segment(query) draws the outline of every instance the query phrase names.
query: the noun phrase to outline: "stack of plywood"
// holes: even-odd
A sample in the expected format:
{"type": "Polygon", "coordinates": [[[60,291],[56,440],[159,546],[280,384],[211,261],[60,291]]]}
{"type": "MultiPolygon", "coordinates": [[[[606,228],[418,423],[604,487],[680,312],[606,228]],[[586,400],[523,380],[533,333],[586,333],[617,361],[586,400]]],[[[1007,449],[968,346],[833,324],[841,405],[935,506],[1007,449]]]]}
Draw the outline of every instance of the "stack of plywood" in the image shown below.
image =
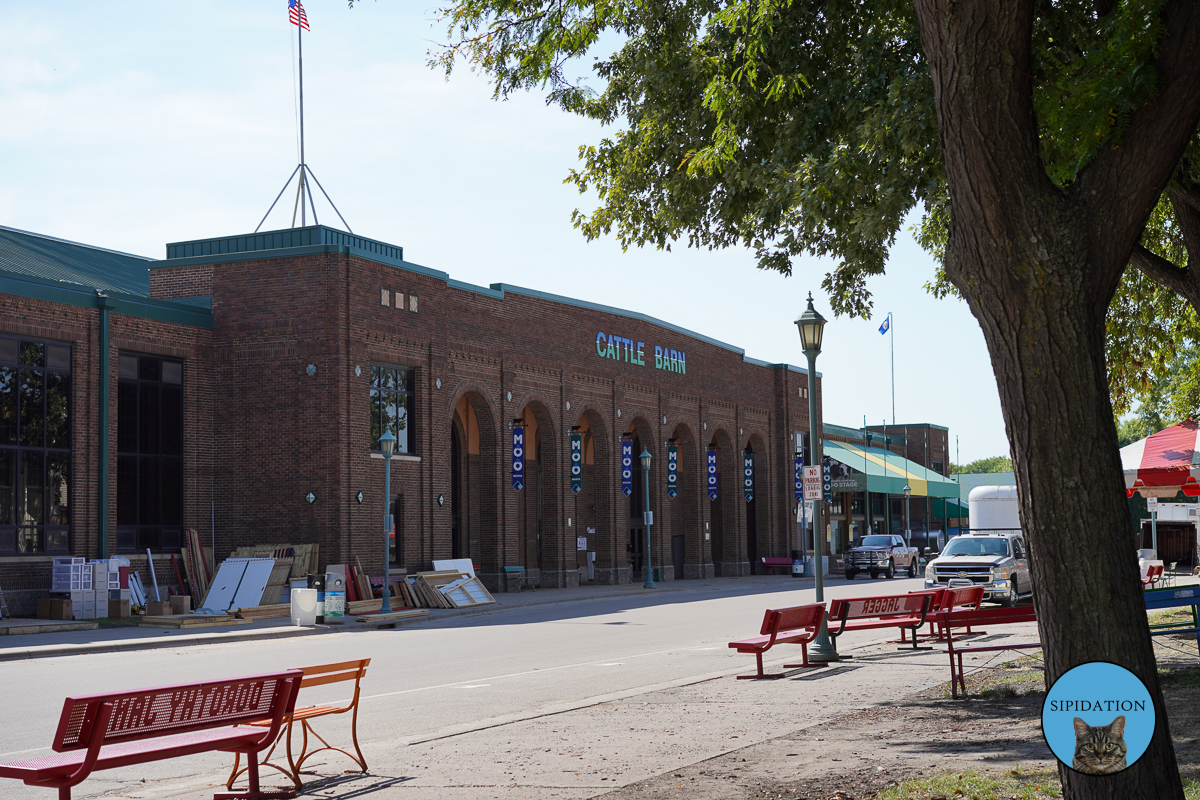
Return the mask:
{"type": "Polygon", "coordinates": [[[194,529],[185,529],[185,543],[181,550],[181,554],[186,576],[193,597],[206,597],[211,586],[213,575],[210,569],[211,548],[202,548],[198,532],[194,529]]]}
{"type": "Polygon", "coordinates": [[[495,602],[494,599],[476,578],[468,573],[457,570],[440,570],[420,573],[392,583],[405,602],[414,607],[441,608],[449,609],[470,607],[495,602]]]}
{"type": "Polygon", "coordinates": [[[291,559],[291,570],[289,578],[294,579],[303,578],[310,574],[318,573],[319,544],[271,544],[240,547],[231,553],[230,558],[275,558],[276,560],[291,559]]]}

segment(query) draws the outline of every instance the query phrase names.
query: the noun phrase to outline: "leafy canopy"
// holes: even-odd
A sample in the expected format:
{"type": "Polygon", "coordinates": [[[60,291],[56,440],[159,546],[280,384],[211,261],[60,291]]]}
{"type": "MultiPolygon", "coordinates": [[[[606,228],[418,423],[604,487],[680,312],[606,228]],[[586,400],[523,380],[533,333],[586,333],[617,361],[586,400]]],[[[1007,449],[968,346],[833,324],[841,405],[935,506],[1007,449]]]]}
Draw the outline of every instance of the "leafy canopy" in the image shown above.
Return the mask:
{"type": "MultiPolygon", "coordinates": [[[[544,90],[549,103],[616,128],[599,142],[580,147],[581,167],[567,178],[582,191],[595,190],[600,207],[574,213],[574,223],[589,239],[613,233],[623,245],[718,247],[741,245],[753,248],[759,267],[790,274],[796,257],[807,254],[831,257],[837,266],[823,281],[836,313],[868,317],[872,305],[866,279],[881,272],[905,217],[920,205],[926,210],[918,238],[936,254],[944,240],[948,217],[930,82],[912,4],[903,0],[803,2],[786,0],[460,0],[439,10],[450,42],[430,58],[448,74],[460,60],[492,77],[497,98],[525,89],[544,90]]],[[[1158,15],[1163,0],[1128,0],[1098,14],[1095,1],[1039,2],[1035,25],[1035,105],[1047,175],[1066,186],[1101,147],[1118,146],[1130,112],[1155,95],[1159,82],[1151,61],[1163,32],[1158,15]]]]}
{"type": "Polygon", "coordinates": [[[1007,456],[996,456],[976,460],[965,465],[951,464],[951,474],[979,474],[1013,472],[1013,464],[1011,458],[1007,456]]]}

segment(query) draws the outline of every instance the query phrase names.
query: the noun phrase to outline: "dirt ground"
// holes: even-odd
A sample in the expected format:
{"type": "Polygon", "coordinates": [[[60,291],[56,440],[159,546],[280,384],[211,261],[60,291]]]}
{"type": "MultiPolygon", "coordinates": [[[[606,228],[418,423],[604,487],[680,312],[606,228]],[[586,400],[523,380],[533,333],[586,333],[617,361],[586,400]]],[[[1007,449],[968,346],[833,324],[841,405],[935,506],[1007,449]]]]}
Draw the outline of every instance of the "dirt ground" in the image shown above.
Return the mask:
{"type": "MultiPolygon", "coordinates": [[[[948,684],[920,693],[902,704],[871,708],[838,717],[826,723],[751,746],[601,795],[607,800],[644,800],[687,797],[691,800],[727,800],[785,798],[789,800],[866,800],[905,780],[973,769],[991,773],[1054,773],[1057,765],[1039,729],[1045,676],[1038,656],[1030,656],[968,675],[968,700],[950,700],[948,684]]],[[[1161,679],[1170,713],[1170,727],[1183,777],[1200,779],[1200,668],[1197,664],[1196,640],[1188,636],[1163,636],[1155,639],[1161,679]]]]}

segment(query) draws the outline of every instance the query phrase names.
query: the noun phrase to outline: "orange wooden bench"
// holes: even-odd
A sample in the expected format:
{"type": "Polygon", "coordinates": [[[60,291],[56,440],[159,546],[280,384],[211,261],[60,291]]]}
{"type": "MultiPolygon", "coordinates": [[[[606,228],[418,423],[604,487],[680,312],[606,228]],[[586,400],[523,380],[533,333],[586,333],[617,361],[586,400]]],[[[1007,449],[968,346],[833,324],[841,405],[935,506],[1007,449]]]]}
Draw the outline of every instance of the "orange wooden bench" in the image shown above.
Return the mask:
{"type": "MultiPolygon", "coordinates": [[[[272,768],[290,777],[298,790],[301,786],[300,773],[305,762],[318,753],[330,750],[342,753],[354,761],[365,774],[367,765],[358,743],[356,726],[360,692],[360,682],[371,659],[359,660],[302,668],[298,671],[302,674],[300,689],[346,681],[354,681],[353,696],[346,706],[317,705],[295,708],[284,720],[285,725],[259,764],[272,768]],[[350,727],[354,753],[329,744],[323,737],[311,728],[310,721],[323,716],[351,714],[350,727]],[[269,761],[276,747],[286,737],[287,768],[269,761]],[[302,743],[298,756],[292,753],[292,732],[296,722],[301,726],[302,743]],[[323,746],[308,750],[310,733],[323,746]]],[[[235,762],[226,787],[231,789],[235,781],[247,768],[239,768],[240,756],[235,754],[235,762]]],[[[266,727],[270,720],[260,720],[249,724],[266,727]]]]}

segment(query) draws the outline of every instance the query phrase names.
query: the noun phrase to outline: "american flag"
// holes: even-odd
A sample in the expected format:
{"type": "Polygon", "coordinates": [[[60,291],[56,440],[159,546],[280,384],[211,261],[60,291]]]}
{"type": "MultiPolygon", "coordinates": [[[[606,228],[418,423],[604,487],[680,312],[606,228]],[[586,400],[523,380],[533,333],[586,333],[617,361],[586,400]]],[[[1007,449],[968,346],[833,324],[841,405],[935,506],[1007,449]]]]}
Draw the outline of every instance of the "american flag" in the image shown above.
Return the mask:
{"type": "Polygon", "coordinates": [[[299,0],[289,0],[289,21],[294,25],[298,25],[305,30],[310,30],[305,11],[299,0]]]}

